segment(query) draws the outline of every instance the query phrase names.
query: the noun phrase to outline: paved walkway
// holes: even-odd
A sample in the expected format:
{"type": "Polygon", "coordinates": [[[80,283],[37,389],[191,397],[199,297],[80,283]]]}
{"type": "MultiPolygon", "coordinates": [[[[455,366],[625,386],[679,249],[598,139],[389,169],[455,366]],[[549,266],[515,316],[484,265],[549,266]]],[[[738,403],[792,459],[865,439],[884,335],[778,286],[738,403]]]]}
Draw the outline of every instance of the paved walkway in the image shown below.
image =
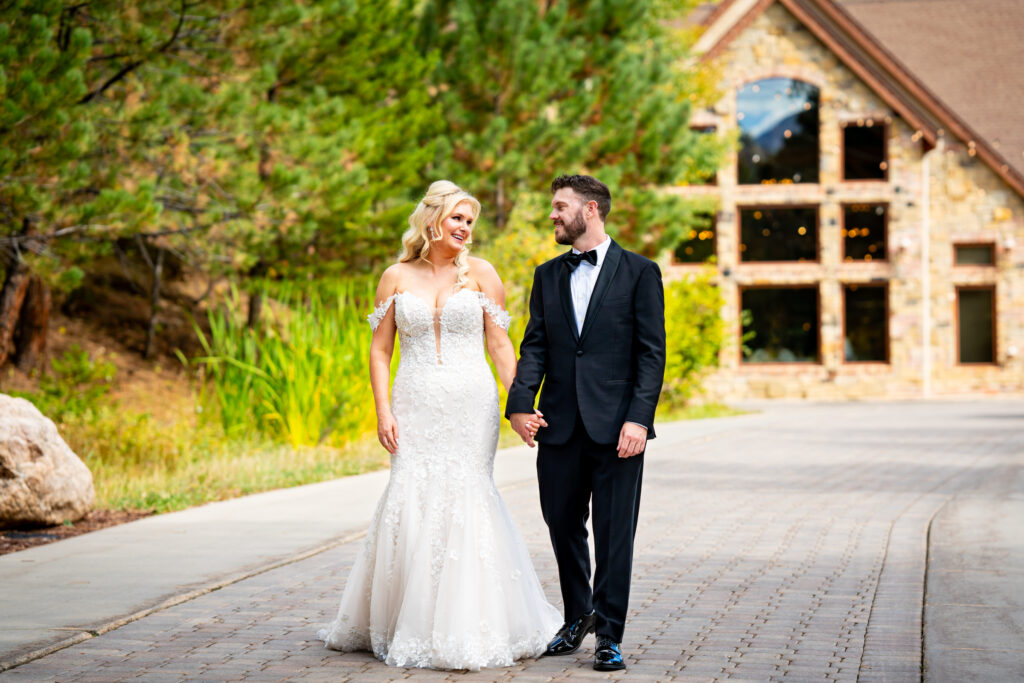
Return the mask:
{"type": "MultiPolygon", "coordinates": [[[[7,605],[31,603],[49,618],[43,638],[0,649],[0,658],[11,663],[36,646],[54,642],[53,619],[66,611],[65,632],[84,640],[1,673],[2,680],[397,680],[563,680],[589,678],[635,680],[919,680],[925,663],[936,680],[1007,680],[1021,648],[1005,605],[969,621],[934,606],[963,604],[956,572],[943,565],[946,582],[928,581],[929,611],[924,611],[928,532],[948,540],[946,557],[972,557],[979,570],[971,574],[975,594],[1019,596],[1024,552],[1013,532],[1024,475],[1024,401],[771,405],[761,414],[664,426],[648,452],[631,607],[624,648],[630,668],[624,676],[591,671],[592,639],[578,656],[524,661],[512,668],[471,674],[386,668],[367,654],[327,652],[312,636],[331,617],[359,542],[324,539],[302,538],[305,548],[288,547],[287,535],[275,531],[277,555],[261,529],[270,519],[243,527],[228,526],[216,545],[218,509],[259,511],[259,500],[165,516],[164,526],[184,537],[160,562],[206,567],[188,586],[195,596],[107,631],[105,626],[124,618],[91,583],[70,599],[64,583],[112,580],[129,594],[143,577],[150,546],[141,545],[159,530],[147,519],[123,527],[117,543],[105,542],[107,565],[77,566],[74,539],[54,544],[49,587],[11,569],[14,560],[36,560],[46,547],[0,557],[0,599],[5,633],[32,628],[30,610],[11,620],[7,605]],[[964,641],[982,625],[1002,640],[989,640],[992,668],[947,668],[964,641]],[[991,528],[1004,553],[993,559],[976,547],[963,552],[972,535],[952,531],[963,520],[991,528]],[[195,551],[190,550],[188,528],[204,531],[195,551]],[[90,609],[95,613],[90,627],[98,636],[80,630],[90,609]],[[955,511],[965,501],[972,512],[965,518],[955,511]],[[984,565],[994,559],[1002,563],[1000,572],[984,565]],[[218,556],[211,565],[202,565],[204,554],[218,556]],[[248,543],[261,547],[258,553],[245,553],[248,543]],[[205,592],[201,582],[221,588],[205,592]]],[[[325,484],[268,495],[278,515],[323,529],[325,520],[341,519],[333,535],[358,529],[358,508],[370,494],[372,476],[346,484],[360,499],[325,484]],[[302,515],[289,515],[290,500],[302,515]]],[[[529,457],[519,449],[508,454],[503,494],[526,538],[548,597],[557,602],[555,570],[537,504],[529,457]]],[[[178,585],[164,579],[149,583],[168,592],[178,585]]]]}

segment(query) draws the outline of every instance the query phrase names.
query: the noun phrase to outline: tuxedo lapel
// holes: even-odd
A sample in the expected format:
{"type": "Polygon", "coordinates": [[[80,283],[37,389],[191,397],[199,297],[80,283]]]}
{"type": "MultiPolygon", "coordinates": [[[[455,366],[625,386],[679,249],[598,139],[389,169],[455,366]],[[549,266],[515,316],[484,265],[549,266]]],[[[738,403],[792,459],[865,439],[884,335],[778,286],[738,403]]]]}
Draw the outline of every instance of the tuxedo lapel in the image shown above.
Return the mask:
{"type": "MultiPolygon", "coordinates": [[[[622,250],[620,246],[613,240],[608,249],[587,308],[587,312],[579,339],[585,338],[588,332],[593,326],[596,314],[607,292],[619,266],[622,250]]],[[[570,297],[570,312],[572,307],[570,297]]]]}
{"type": "Polygon", "coordinates": [[[571,270],[566,263],[564,257],[560,259],[556,276],[558,284],[558,294],[560,298],[563,311],[566,317],[567,323],[575,340],[579,342],[580,336],[576,323],[570,283],[571,270]]]}

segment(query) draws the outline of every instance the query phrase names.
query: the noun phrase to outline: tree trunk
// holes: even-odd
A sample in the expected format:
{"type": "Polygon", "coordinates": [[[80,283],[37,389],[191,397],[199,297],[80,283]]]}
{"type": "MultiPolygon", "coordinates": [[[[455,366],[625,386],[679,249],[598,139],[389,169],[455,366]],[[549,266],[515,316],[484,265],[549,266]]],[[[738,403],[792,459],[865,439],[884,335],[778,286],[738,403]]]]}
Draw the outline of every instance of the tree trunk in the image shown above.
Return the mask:
{"type": "Polygon", "coordinates": [[[26,372],[35,367],[46,348],[49,318],[52,301],[50,289],[39,276],[31,276],[22,307],[18,325],[16,362],[19,369],[26,372]]]}
{"type": "Polygon", "coordinates": [[[152,353],[156,330],[157,318],[159,311],[161,282],[162,272],[165,250],[158,246],[155,264],[153,264],[153,284],[151,292],[151,311],[146,333],[145,344],[143,354],[144,358],[149,359],[152,353]]]}
{"type": "Polygon", "coordinates": [[[267,266],[261,258],[246,274],[248,280],[249,300],[248,306],[247,325],[249,329],[255,330],[259,327],[264,301],[264,284],[262,281],[267,272],[267,266]]]}
{"type": "Polygon", "coordinates": [[[20,315],[31,277],[27,265],[19,259],[15,258],[8,262],[6,276],[3,286],[0,290],[0,368],[4,365],[15,350],[14,337],[20,315]]]}

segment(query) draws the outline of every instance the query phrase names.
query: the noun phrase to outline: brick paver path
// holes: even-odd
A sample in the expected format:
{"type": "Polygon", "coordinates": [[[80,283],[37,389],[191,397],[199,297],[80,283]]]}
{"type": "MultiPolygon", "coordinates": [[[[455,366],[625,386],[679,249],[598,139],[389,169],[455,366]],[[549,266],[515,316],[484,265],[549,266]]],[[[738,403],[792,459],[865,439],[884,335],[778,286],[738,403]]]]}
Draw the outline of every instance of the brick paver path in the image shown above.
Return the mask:
{"type": "MultiPolygon", "coordinates": [[[[524,661],[508,669],[461,673],[386,668],[367,654],[326,651],[314,637],[316,628],[332,616],[358,541],[250,578],[1,674],[3,680],[324,680],[571,680],[592,678],[632,680],[916,680],[920,678],[922,601],[928,522],[943,503],[958,490],[970,487],[987,469],[1020,459],[1024,402],[772,406],[763,414],[703,424],[667,425],[647,461],[629,621],[624,648],[630,668],[625,675],[591,671],[592,638],[577,656],[524,661]]],[[[539,575],[553,603],[558,595],[554,566],[531,483],[502,492],[529,543],[539,575]]]]}

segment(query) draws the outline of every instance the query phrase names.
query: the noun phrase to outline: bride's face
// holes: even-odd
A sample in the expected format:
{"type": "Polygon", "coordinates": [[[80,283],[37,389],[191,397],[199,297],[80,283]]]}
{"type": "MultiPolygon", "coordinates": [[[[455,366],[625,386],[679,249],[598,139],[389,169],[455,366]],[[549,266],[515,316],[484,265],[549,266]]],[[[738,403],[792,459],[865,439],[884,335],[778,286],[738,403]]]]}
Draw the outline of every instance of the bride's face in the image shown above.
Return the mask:
{"type": "Polygon", "coordinates": [[[473,225],[475,221],[473,207],[470,203],[465,201],[457,204],[451,214],[441,221],[441,235],[440,244],[435,243],[434,249],[440,246],[455,252],[460,251],[470,243],[473,225]]]}

